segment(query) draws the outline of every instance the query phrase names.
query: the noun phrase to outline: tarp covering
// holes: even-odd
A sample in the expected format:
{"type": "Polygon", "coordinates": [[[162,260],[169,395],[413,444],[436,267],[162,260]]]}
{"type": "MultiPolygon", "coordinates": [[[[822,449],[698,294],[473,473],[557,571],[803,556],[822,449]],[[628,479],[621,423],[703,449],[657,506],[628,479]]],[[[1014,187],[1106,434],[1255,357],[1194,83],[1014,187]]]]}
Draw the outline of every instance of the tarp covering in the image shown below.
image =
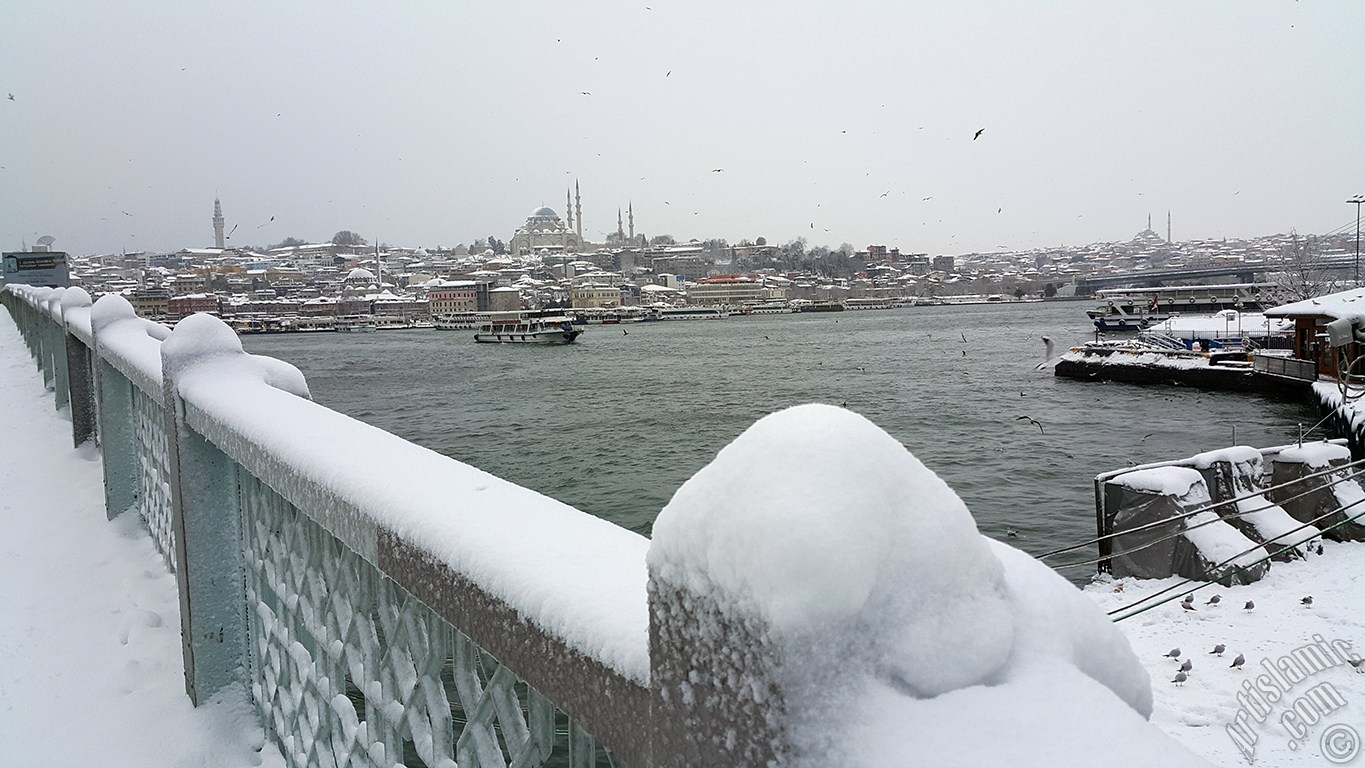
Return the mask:
{"type": "Polygon", "coordinates": [[[1263,551],[1250,539],[1209,511],[1190,516],[1191,511],[1210,504],[1209,488],[1198,470],[1175,466],[1136,471],[1112,478],[1105,483],[1105,530],[1116,534],[1109,549],[1111,571],[1115,576],[1159,579],[1174,576],[1205,581],[1219,581],[1227,585],[1249,583],[1260,579],[1267,570],[1263,551]]]}
{"type": "Polygon", "coordinates": [[[1210,460],[1194,462],[1209,489],[1213,502],[1226,502],[1215,508],[1217,514],[1244,535],[1257,543],[1269,545],[1264,548],[1277,560],[1284,561],[1303,557],[1308,544],[1320,536],[1320,531],[1314,526],[1305,527],[1281,507],[1265,497],[1262,492],[1269,486],[1262,454],[1254,448],[1227,449],[1208,455],[1210,460]]]}
{"type": "MultiPolygon", "coordinates": [[[[1295,483],[1272,493],[1271,498],[1279,504],[1295,519],[1303,523],[1312,523],[1323,531],[1323,536],[1336,541],[1365,541],[1365,491],[1354,476],[1361,468],[1352,468],[1295,483]]],[[[1351,459],[1349,449],[1344,446],[1316,442],[1282,452],[1273,460],[1273,482],[1276,487],[1324,470],[1349,464],[1351,459]]]]}

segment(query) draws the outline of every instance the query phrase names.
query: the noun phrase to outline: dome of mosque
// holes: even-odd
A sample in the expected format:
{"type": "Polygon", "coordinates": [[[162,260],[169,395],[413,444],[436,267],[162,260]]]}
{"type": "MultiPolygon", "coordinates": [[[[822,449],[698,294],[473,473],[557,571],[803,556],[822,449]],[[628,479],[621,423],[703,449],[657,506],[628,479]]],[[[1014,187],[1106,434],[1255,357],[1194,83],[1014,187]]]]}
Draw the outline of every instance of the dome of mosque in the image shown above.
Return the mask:
{"type": "Polygon", "coordinates": [[[347,274],[346,281],[359,280],[374,280],[374,274],[365,269],[356,267],[347,274]]]}
{"type": "Polygon", "coordinates": [[[554,210],[548,207],[540,207],[533,212],[532,217],[548,217],[557,218],[557,215],[554,210]]]}

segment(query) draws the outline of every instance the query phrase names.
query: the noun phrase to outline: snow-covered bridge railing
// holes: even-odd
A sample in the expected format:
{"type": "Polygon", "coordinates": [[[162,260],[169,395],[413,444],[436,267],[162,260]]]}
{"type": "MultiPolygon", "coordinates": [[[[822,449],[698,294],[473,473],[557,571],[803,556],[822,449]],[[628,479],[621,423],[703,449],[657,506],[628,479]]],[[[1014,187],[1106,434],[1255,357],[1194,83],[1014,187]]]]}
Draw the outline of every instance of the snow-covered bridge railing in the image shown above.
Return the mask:
{"type": "Polygon", "coordinates": [[[187,691],[197,703],[229,688],[245,688],[290,766],[743,766],[1081,764],[1102,753],[1112,765],[1202,765],[1149,724],[1151,692],[1145,672],[1118,631],[1091,602],[1054,572],[1016,549],[982,538],[962,501],[895,440],[862,417],[832,406],[801,406],[761,419],[684,485],[658,517],[653,541],[315,404],[297,368],[244,352],[230,328],[206,314],[183,319],[172,334],[136,318],[124,299],[11,287],[1,294],[53,387],[66,386],[75,423],[80,384],[69,360],[85,355],[114,515],[137,508],[160,540],[149,496],[164,490],[169,500],[168,540],[179,587],[187,691]]]}

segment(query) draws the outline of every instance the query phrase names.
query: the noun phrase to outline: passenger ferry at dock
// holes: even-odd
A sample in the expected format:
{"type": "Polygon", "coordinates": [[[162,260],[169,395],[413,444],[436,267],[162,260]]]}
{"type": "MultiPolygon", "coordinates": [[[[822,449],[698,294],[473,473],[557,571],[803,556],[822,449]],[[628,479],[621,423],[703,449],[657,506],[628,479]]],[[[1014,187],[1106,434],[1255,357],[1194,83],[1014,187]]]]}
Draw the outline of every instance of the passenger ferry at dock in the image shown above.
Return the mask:
{"type": "Polygon", "coordinates": [[[487,343],[570,344],[582,333],[562,310],[533,310],[516,312],[491,312],[481,321],[474,336],[476,342],[487,343]]]}
{"type": "Polygon", "coordinates": [[[435,329],[442,330],[472,330],[478,327],[480,319],[479,313],[471,312],[452,313],[438,314],[432,318],[432,324],[435,329]]]}
{"type": "Polygon", "coordinates": [[[658,316],[660,320],[689,320],[712,319],[722,319],[729,316],[729,312],[726,308],[714,306],[686,306],[682,307],[670,307],[658,309],[658,316]]]}
{"type": "Polygon", "coordinates": [[[339,332],[373,332],[378,330],[378,323],[374,315],[341,315],[336,317],[332,330],[339,332]]]}
{"type": "Polygon", "coordinates": [[[1195,314],[1206,315],[1228,309],[1256,312],[1264,308],[1275,286],[1268,283],[1240,283],[1238,284],[1176,286],[1136,289],[1107,289],[1095,291],[1100,304],[1087,312],[1098,330],[1107,331],[1142,330],[1165,321],[1175,314],[1195,314]]]}

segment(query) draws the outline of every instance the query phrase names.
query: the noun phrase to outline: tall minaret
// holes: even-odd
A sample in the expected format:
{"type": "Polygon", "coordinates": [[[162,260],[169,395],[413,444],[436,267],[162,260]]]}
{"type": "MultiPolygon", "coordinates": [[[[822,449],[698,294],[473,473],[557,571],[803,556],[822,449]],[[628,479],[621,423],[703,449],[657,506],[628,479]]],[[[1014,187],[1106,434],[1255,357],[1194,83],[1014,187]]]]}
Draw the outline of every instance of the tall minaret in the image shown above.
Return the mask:
{"type": "Polygon", "coordinates": [[[618,208],[618,229],[617,234],[618,240],[623,239],[625,234],[623,225],[622,220],[622,214],[621,209],[618,208]]]}
{"type": "Polygon", "coordinates": [[[1150,213],[1148,215],[1146,231],[1151,231],[1151,215],[1150,213]]]}
{"type": "Polygon", "coordinates": [[[634,239],[634,232],[633,209],[633,203],[628,203],[628,216],[629,238],[632,242],[634,239]]]}
{"type": "Polygon", "coordinates": [[[579,184],[576,179],[574,190],[574,197],[576,205],[576,209],[574,218],[576,225],[576,233],[581,243],[582,241],[582,222],[581,199],[579,191],[579,184]]]}
{"type": "Polygon", "coordinates": [[[1167,240],[1168,244],[1172,243],[1171,224],[1171,213],[1169,209],[1168,212],[1167,240]]]}
{"type": "Polygon", "coordinates": [[[224,229],[224,220],[219,199],[215,196],[214,208],[214,212],[212,221],[215,235],[215,247],[221,250],[225,248],[224,229]]]}
{"type": "Polygon", "coordinates": [[[573,229],[574,225],[573,222],[574,220],[569,190],[566,187],[566,212],[567,220],[566,224],[569,229],[573,229]]]}

